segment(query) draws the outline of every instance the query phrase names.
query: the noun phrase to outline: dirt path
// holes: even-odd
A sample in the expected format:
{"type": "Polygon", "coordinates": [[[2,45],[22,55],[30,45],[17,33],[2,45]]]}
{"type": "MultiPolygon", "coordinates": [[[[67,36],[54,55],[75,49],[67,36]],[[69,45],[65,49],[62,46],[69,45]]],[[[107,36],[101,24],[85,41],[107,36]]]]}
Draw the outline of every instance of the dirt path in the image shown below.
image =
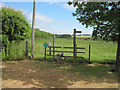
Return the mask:
{"type": "MultiPolygon", "coordinates": [[[[50,63],[46,62],[32,61],[25,60],[23,61],[6,61],[2,63],[2,87],[5,88],[118,88],[117,78],[116,74],[108,72],[108,73],[103,72],[105,71],[94,71],[96,72],[95,75],[94,76],[94,72],[91,71],[89,74],[89,71],[85,73],[81,66],[80,68],[79,68],[81,72],[78,72],[77,69],[73,70],[75,72],[70,72],[68,71],[73,69],[71,68],[75,68],[69,65],[69,66],[58,65],[54,65],[50,63]],[[106,76],[100,77],[102,75],[106,74],[106,76]],[[98,74],[102,74],[99,76],[98,74]]],[[[92,66],[87,67],[89,68],[92,66]]],[[[106,68],[108,67],[107,65],[106,68]]],[[[86,67],[88,66],[84,66],[86,67]]]]}

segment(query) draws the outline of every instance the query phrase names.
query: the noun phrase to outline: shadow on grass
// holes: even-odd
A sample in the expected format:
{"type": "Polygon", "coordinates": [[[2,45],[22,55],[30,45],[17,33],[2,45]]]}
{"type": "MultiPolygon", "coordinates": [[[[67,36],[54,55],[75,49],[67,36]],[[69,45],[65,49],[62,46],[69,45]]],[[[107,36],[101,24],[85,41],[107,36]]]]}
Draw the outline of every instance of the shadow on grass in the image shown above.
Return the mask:
{"type": "Polygon", "coordinates": [[[66,88],[69,84],[70,86],[72,85],[76,82],[86,82],[83,84],[99,83],[97,84],[103,83],[107,83],[111,84],[114,83],[118,83],[118,78],[117,73],[114,72],[114,73],[108,71],[114,67],[113,65],[105,64],[107,65],[97,64],[89,64],[85,63],[73,65],[67,64],[61,64],[63,65],[52,63],[54,62],[47,62],[49,61],[44,62],[42,58],[38,58],[40,59],[36,59],[33,61],[34,60],[19,61],[16,63],[11,63],[4,61],[3,64],[6,67],[4,68],[3,69],[3,80],[8,80],[8,84],[9,82],[8,78],[9,79],[17,80],[19,81],[23,81],[24,83],[22,84],[27,85],[35,85],[31,87],[33,88],[36,87],[44,88],[45,87],[49,88],[53,87],[58,88],[66,88]]]}
{"type": "Polygon", "coordinates": [[[115,60],[111,59],[103,59],[105,60],[97,61],[98,60],[91,61],[94,63],[107,64],[115,64],[115,60]]]}

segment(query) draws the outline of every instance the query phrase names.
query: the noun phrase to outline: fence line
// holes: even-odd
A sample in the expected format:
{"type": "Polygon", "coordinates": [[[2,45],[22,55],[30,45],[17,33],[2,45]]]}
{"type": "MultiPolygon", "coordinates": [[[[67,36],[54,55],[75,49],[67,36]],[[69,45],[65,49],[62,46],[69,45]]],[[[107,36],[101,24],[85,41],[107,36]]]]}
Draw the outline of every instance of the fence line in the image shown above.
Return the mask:
{"type": "MultiPolygon", "coordinates": [[[[73,61],[75,64],[76,58],[84,58],[84,57],[79,57],[77,56],[77,53],[85,53],[85,52],[77,52],[78,49],[85,49],[84,47],[77,47],[77,44],[76,44],[76,35],[77,33],[81,33],[82,31],[76,31],[76,29],[74,29],[74,34],[73,34],[73,47],[59,47],[59,46],[55,46],[55,34],[53,35],[53,45],[51,45],[50,46],[48,44],[49,50],[46,50],[46,47],[45,47],[45,56],[44,56],[46,61],[46,52],[49,52],[49,55],[48,56],[53,56],[53,60],[55,60],[55,57],[56,55],[55,55],[55,52],[62,52],[62,53],[73,53],[73,56],[64,56],[64,57],[73,57],[73,61]],[[55,48],[62,48],[63,49],[63,48],[66,48],[67,49],[68,48],[68,49],[73,49],[73,51],[64,51],[62,50],[62,51],[59,50],[55,50],[55,48]],[[53,49],[51,50],[51,49],[53,49]],[[53,53],[51,54],[51,53],[53,53]],[[53,54],[53,55],[52,55],[53,54]]],[[[89,58],[88,59],[90,61],[90,45],[89,45],[89,58]]]]}
{"type": "MultiPolygon", "coordinates": [[[[69,49],[74,49],[74,47],[65,47],[53,46],[55,47],[51,46],[47,48],[49,48],[49,50],[46,50],[46,46],[45,49],[45,60],[46,60],[46,52],[49,52],[49,55],[47,55],[48,56],[53,56],[55,60],[55,56],[58,56],[56,55],[55,55],[55,52],[59,52],[68,53],[73,53],[74,55],[74,51],[64,51],[52,50],[54,51],[50,50],[53,48],[55,49],[56,48],[69,48],[67,49],[71,48],[69,49]],[[53,52],[54,54],[52,55],[51,53],[53,52]]],[[[85,58],[83,57],[78,57],[77,54],[78,53],[84,53],[85,55],[85,52],[77,52],[77,49],[86,49],[82,47],[76,47],[76,51],[75,54],[76,52],[76,57],[75,58],[85,58]]],[[[90,61],[90,57],[91,45],[89,45],[89,56],[88,60],[90,61]]],[[[74,59],[74,56],[62,56],[65,57],[72,57],[74,59]]]]}

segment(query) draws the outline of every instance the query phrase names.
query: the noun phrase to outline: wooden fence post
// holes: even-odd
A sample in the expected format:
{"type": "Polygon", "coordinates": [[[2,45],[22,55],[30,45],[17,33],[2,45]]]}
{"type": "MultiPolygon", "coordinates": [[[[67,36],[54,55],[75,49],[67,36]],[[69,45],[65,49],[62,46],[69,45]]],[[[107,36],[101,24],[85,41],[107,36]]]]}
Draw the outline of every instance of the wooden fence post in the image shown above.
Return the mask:
{"type": "Polygon", "coordinates": [[[46,46],[45,48],[45,55],[44,58],[46,62],[46,46]]]}
{"type": "Polygon", "coordinates": [[[26,57],[28,57],[28,40],[26,40],[26,57]]]}
{"type": "Polygon", "coordinates": [[[76,53],[75,51],[76,55],[76,59],[77,57],[77,43],[76,46],[76,53]]]}
{"type": "Polygon", "coordinates": [[[55,51],[54,53],[55,47],[54,49],[55,45],[55,33],[53,36],[53,60],[55,60],[55,51]]]}
{"type": "Polygon", "coordinates": [[[73,57],[74,61],[73,61],[75,65],[76,57],[76,29],[74,29],[74,35],[73,39],[74,37],[73,42],[73,50],[74,48],[73,53],[73,57]]]}
{"type": "Polygon", "coordinates": [[[49,55],[51,55],[51,45],[49,48],[49,55]]]}
{"type": "Polygon", "coordinates": [[[89,43],[89,63],[90,61],[90,55],[91,49],[91,45],[89,43]]]}

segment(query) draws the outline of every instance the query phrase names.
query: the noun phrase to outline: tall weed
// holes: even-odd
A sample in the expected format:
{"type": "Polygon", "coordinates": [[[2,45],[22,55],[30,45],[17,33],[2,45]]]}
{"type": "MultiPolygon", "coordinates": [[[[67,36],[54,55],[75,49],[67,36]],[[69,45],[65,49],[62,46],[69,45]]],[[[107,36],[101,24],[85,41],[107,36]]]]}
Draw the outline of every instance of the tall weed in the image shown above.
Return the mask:
{"type": "Polygon", "coordinates": [[[18,41],[20,42],[16,41],[13,41],[7,45],[6,52],[5,51],[5,47],[2,48],[2,60],[13,60],[24,59],[25,55],[25,41],[18,41]]]}

